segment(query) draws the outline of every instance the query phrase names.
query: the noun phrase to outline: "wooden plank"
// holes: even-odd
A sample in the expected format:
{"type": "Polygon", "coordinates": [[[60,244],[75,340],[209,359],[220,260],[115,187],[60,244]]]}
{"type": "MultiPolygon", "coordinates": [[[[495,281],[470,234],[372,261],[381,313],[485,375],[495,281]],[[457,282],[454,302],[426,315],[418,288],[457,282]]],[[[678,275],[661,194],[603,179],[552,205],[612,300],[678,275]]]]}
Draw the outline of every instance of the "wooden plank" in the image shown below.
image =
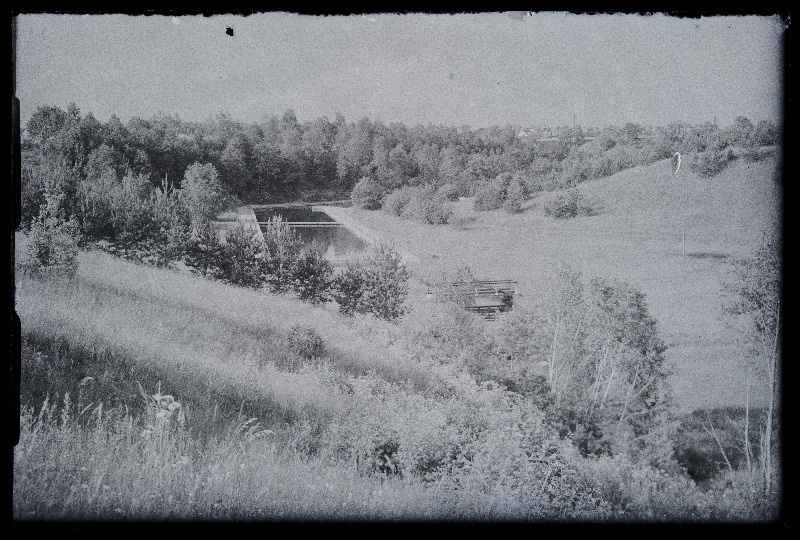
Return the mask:
{"type": "Polygon", "coordinates": [[[483,280],[485,281],[463,282],[452,282],[451,285],[454,286],[489,286],[508,285],[512,285],[516,286],[518,282],[510,280],[501,280],[493,281],[483,280]]]}
{"type": "MultiPolygon", "coordinates": [[[[335,222],[284,222],[287,226],[294,227],[338,227],[343,226],[341,223],[335,222]]],[[[269,225],[271,222],[258,222],[259,225],[269,225]]]]}
{"type": "Polygon", "coordinates": [[[484,308],[491,307],[502,307],[506,305],[504,301],[501,298],[492,296],[492,297],[482,296],[474,299],[474,307],[484,308]]]}

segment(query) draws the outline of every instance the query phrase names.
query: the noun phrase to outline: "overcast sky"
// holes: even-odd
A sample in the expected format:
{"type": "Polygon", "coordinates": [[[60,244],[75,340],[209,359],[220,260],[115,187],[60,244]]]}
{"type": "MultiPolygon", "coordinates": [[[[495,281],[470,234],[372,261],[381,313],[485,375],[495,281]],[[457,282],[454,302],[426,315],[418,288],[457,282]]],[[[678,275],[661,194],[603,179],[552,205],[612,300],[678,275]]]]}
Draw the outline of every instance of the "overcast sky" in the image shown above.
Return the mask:
{"type": "Polygon", "coordinates": [[[351,122],[364,116],[389,122],[482,126],[510,124],[520,126],[572,124],[573,116],[583,126],[623,125],[627,121],[661,126],[675,120],[697,123],[715,119],[724,126],[739,114],[754,120],[779,120],[782,103],[782,22],[779,18],[753,17],[672,18],[667,16],[535,14],[516,18],[505,14],[455,15],[390,15],[323,17],[269,13],[253,16],[213,16],[21,15],[17,22],[17,87],[23,127],[38,105],[55,105],[65,108],[71,102],[105,122],[113,112],[125,122],[133,116],[148,118],[160,111],[187,120],[205,120],[223,111],[246,123],[291,108],[301,121],[342,113],[351,122]]]}

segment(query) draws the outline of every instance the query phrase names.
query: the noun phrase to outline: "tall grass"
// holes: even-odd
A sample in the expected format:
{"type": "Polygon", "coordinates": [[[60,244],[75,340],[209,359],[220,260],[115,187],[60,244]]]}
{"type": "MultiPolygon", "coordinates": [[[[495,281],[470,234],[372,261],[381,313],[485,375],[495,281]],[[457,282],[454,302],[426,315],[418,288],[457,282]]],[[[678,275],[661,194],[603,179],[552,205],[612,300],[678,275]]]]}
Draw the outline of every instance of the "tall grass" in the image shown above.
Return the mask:
{"type": "Polygon", "coordinates": [[[61,404],[46,402],[35,415],[29,407],[22,410],[20,443],[14,457],[14,519],[30,521],[203,520],[392,520],[486,519],[515,520],[526,514],[520,502],[506,501],[478,493],[458,493],[427,487],[413,481],[359,476],[355,470],[329,466],[319,458],[305,458],[286,450],[274,442],[274,434],[251,420],[242,420],[231,430],[201,447],[186,430],[174,425],[160,425],[151,413],[139,418],[116,410],[104,411],[100,406],[82,413],[80,422],[68,398],[61,404]]]}
{"type": "Polygon", "coordinates": [[[747,498],[739,491],[714,488],[728,498],[720,502],[699,492],[691,481],[615,459],[593,461],[581,458],[570,442],[559,438],[534,402],[491,381],[479,384],[461,368],[470,338],[457,328],[434,337],[421,312],[399,326],[363,318],[352,320],[290,298],[246,290],[169,271],[144,267],[96,253],[82,253],[74,279],[20,277],[17,310],[22,320],[23,352],[21,435],[14,457],[13,516],[19,520],[519,520],[700,519],[762,516],[762,509],[747,514],[747,498]],[[304,359],[290,350],[287,335],[298,322],[322,336],[325,352],[304,359]],[[138,386],[172,395],[182,404],[181,415],[168,415],[138,386]],[[409,344],[415,337],[444,342],[437,348],[409,344]],[[294,354],[301,367],[290,372],[282,368],[294,354]]]}
{"type": "MultiPolygon", "coordinates": [[[[154,305],[155,310],[185,311],[258,334],[265,332],[280,335],[288,335],[292,327],[300,323],[312,327],[321,335],[336,366],[356,374],[363,374],[372,368],[391,381],[409,381],[420,389],[429,383],[426,370],[405,358],[401,350],[390,343],[380,343],[381,355],[367,354],[366,339],[354,338],[352,331],[353,322],[350,318],[334,315],[330,306],[323,308],[308,305],[288,295],[276,295],[261,291],[253,291],[174,272],[161,272],[155,268],[132,264],[98,253],[81,253],[79,260],[78,281],[94,287],[100,287],[118,296],[126,296],[154,305]]],[[[373,335],[368,342],[375,344],[373,335]]]]}
{"type": "Polygon", "coordinates": [[[192,276],[133,264],[99,253],[81,253],[75,280],[38,279],[19,276],[17,308],[24,336],[39,344],[61,341],[70,353],[69,365],[101,363],[74,375],[76,381],[88,376],[97,378],[110,369],[102,363],[111,358],[120,359],[143,380],[153,383],[160,379],[188,394],[196,409],[202,402],[213,408],[215,400],[225,400],[235,407],[243,403],[260,417],[271,416],[278,420],[292,420],[308,414],[318,419],[341,411],[341,399],[323,382],[321,372],[311,367],[290,373],[281,367],[301,363],[301,359],[290,348],[287,338],[294,323],[311,327],[323,338],[326,356],[318,360],[340,371],[360,375],[372,370],[389,380],[407,382],[414,387],[426,388],[431,377],[418,362],[387,342],[379,354],[369,354],[368,339],[374,343],[378,336],[358,335],[343,318],[331,310],[308,306],[296,299],[241,289],[192,276]]]}

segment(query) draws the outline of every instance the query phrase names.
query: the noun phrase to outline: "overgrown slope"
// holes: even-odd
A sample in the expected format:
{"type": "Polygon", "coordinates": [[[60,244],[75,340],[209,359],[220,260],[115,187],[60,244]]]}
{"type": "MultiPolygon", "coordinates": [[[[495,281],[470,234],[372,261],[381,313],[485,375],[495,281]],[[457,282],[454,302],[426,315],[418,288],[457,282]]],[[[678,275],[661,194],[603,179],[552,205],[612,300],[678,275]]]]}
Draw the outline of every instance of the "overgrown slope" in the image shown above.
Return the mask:
{"type": "Polygon", "coordinates": [[[625,279],[639,286],[646,294],[651,311],[662,327],[662,334],[670,348],[667,354],[678,370],[675,385],[678,400],[687,410],[703,406],[743,405],[745,377],[740,361],[745,354],[722,319],[723,287],[733,258],[751,254],[763,229],[768,226],[781,205],[778,160],[775,156],[756,162],[735,161],[713,178],[702,178],[683,165],[676,177],[669,160],[625,170],[612,176],[582,183],[579,188],[597,209],[597,215],[561,220],[545,215],[544,204],[560,192],[544,193],[524,204],[522,214],[511,215],[502,211],[474,212],[470,200],[462,199],[454,210],[460,215],[476,218],[463,228],[424,225],[378,212],[352,210],[354,216],[380,236],[388,238],[420,259],[412,268],[416,275],[431,281],[463,264],[471,267],[477,276],[493,279],[508,278],[519,280],[519,306],[540,293],[546,275],[556,266],[565,262],[590,275],[625,279]],[[686,256],[681,256],[684,222],[686,234],[686,256]]]}

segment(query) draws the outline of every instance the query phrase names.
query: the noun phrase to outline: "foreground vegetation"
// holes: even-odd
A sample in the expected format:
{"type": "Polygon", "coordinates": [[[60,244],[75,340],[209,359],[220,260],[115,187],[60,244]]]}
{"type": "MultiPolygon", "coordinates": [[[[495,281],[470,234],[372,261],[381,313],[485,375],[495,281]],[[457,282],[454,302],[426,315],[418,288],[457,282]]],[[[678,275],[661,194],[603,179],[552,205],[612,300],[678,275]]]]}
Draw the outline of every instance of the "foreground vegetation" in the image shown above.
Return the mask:
{"type": "MultiPolygon", "coordinates": [[[[699,485],[658,439],[641,447],[605,447],[603,441],[634,441],[619,433],[610,438],[554,423],[553,396],[547,373],[535,374],[536,360],[513,348],[537,343],[535,337],[521,334],[520,313],[489,329],[468,313],[435,303],[393,324],[360,314],[355,320],[330,308],[316,307],[284,295],[259,292],[119,260],[98,252],[81,252],[74,277],[22,276],[18,283],[18,311],[23,322],[22,435],[15,452],[14,511],[15,519],[236,519],[332,519],[625,520],[762,520],[774,517],[776,497],[752,490],[759,469],[757,453],[751,466],[715,474],[718,460],[705,460],[714,472],[699,485]],[[308,340],[298,327],[310,328],[323,345],[305,350],[295,345],[308,340]]],[[[574,404],[588,402],[573,393],[574,404]]],[[[565,356],[554,367],[568,367],[565,356]]]]}

